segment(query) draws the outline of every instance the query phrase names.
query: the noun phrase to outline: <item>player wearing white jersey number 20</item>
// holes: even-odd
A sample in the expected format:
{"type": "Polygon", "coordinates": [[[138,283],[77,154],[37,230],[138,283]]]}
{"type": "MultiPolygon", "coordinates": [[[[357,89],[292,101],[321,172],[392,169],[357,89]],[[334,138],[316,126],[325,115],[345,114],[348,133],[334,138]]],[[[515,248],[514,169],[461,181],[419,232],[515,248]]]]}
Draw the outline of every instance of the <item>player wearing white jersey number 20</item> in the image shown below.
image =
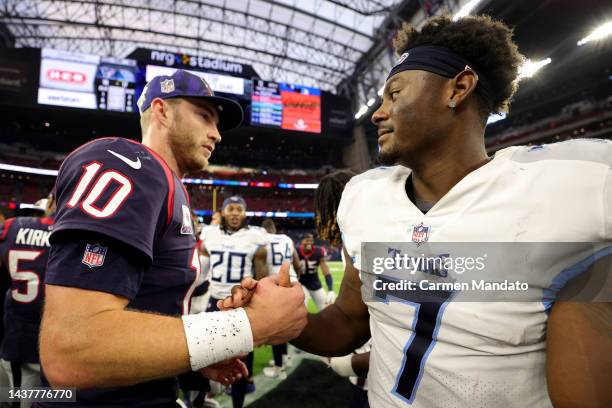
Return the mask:
{"type": "Polygon", "coordinates": [[[217,300],[222,299],[229,295],[232,287],[237,284],[245,277],[254,277],[258,279],[268,275],[267,258],[267,247],[269,240],[264,230],[258,227],[251,227],[246,224],[246,205],[241,197],[234,196],[225,200],[222,212],[223,216],[220,225],[212,225],[204,228],[200,237],[201,243],[206,255],[210,257],[210,279],[211,303],[216,304],[217,300]]]}
{"type": "MultiPolygon", "coordinates": [[[[207,311],[211,312],[218,311],[218,301],[230,295],[233,286],[239,284],[244,278],[253,277],[260,279],[268,275],[268,268],[266,263],[268,239],[266,232],[261,228],[248,226],[246,222],[246,203],[242,197],[233,196],[224,200],[222,207],[222,216],[220,225],[205,227],[200,237],[204,256],[209,256],[210,272],[210,289],[211,295],[207,311]]],[[[251,378],[239,380],[232,385],[232,392],[233,408],[242,408],[247,389],[254,386],[251,378]]],[[[245,360],[250,377],[253,375],[253,355],[251,351],[245,360]]]]}

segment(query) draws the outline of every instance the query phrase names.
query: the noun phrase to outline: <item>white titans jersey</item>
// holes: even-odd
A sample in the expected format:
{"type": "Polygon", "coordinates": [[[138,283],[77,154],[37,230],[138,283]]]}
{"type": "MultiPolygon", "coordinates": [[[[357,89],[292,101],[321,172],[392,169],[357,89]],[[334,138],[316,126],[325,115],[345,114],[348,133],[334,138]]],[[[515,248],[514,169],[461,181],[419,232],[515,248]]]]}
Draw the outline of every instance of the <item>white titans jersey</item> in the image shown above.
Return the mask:
{"type": "Polygon", "coordinates": [[[230,295],[232,286],[239,284],[243,277],[253,276],[253,259],[256,252],[261,246],[265,246],[269,243],[266,231],[259,228],[245,227],[232,234],[225,233],[218,225],[203,228],[200,238],[210,257],[210,289],[212,298],[222,299],[230,295]]]}
{"type": "Polygon", "coordinates": [[[510,281],[519,268],[537,289],[546,290],[546,284],[568,272],[581,272],[596,260],[611,254],[612,228],[612,141],[582,139],[535,147],[510,147],[497,152],[490,162],[467,175],[424,215],[407,196],[404,187],[411,170],[401,166],[374,169],[352,178],[344,190],[337,216],[347,251],[360,273],[363,294],[370,314],[370,327],[373,341],[368,381],[368,396],[371,407],[551,407],[545,372],[547,311],[552,302],[460,302],[448,301],[434,313],[418,313],[427,309],[426,303],[381,302],[367,298],[368,265],[361,262],[361,242],[416,242],[426,240],[431,243],[482,242],[512,243],[591,242],[602,248],[586,260],[565,252],[554,258],[547,254],[535,253],[507,264],[496,265],[510,281]],[[405,364],[406,358],[414,364],[405,364]]]}
{"type": "Polygon", "coordinates": [[[297,275],[293,266],[293,255],[295,251],[294,243],[291,238],[284,234],[272,234],[268,233],[269,242],[267,250],[267,262],[269,270],[269,275],[274,275],[278,273],[283,262],[289,261],[290,265],[290,275],[291,281],[297,281],[297,275]]]}

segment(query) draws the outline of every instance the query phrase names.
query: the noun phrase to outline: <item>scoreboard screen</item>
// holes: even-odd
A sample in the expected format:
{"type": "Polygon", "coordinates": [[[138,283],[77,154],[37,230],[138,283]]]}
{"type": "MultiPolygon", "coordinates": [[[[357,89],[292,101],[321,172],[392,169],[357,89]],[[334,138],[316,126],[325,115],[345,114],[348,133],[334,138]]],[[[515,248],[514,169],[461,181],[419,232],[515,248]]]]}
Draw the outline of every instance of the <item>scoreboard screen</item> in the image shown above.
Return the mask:
{"type": "Polygon", "coordinates": [[[138,68],[135,60],[100,57],[93,55],[73,53],[49,49],[43,49],[41,54],[40,85],[38,91],[38,104],[122,112],[135,112],[135,97],[136,79],[138,68]]]}
{"type": "Polygon", "coordinates": [[[280,128],[282,124],[282,115],[283,107],[279,88],[279,84],[254,78],[252,82],[251,125],[271,126],[280,128]]]}
{"type": "Polygon", "coordinates": [[[255,126],[265,126],[296,131],[316,133],[321,133],[321,93],[319,89],[315,88],[283,83],[270,82],[254,78],[252,85],[251,124],[255,126]]]}
{"type": "MultiPolygon", "coordinates": [[[[51,105],[64,107],[138,114],[136,102],[146,83],[157,75],[173,75],[177,67],[148,64],[136,59],[107,57],[45,48],[30,57],[33,61],[40,61],[40,73],[33,71],[31,75],[39,75],[38,81],[32,78],[33,85],[25,104],[51,105]]],[[[268,81],[256,77],[246,78],[215,72],[188,70],[205,79],[214,92],[236,100],[251,119],[243,124],[299,133],[324,134],[344,134],[352,116],[349,102],[341,101],[342,109],[338,109],[332,94],[324,92],[317,88],[281,82],[268,81]],[[330,110],[322,111],[321,106],[323,102],[330,110]]],[[[14,103],[16,93],[22,93],[26,90],[15,86],[0,96],[14,103]]],[[[0,83],[0,92],[4,91],[0,83]]]]}

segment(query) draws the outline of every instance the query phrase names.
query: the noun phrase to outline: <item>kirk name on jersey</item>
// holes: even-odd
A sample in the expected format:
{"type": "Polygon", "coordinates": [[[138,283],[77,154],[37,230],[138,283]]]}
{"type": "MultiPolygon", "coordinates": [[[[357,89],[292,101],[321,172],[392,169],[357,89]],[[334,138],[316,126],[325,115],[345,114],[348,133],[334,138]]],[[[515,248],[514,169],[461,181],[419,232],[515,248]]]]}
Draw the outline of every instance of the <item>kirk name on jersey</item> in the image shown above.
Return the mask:
{"type": "Polygon", "coordinates": [[[21,245],[43,247],[49,247],[49,237],[51,233],[48,229],[44,230],[37,229],[31,228],[20,228],[17,232],[15,240],[15,245],[21,245]]]}

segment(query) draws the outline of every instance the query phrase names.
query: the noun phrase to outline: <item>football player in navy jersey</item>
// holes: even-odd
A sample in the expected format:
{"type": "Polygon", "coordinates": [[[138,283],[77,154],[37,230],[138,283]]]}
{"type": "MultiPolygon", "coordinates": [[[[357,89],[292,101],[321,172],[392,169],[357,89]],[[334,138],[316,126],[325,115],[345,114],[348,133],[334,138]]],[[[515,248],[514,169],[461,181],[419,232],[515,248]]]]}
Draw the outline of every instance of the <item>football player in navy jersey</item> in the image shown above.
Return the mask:
{"type": "MultiPolygon", "coordinates": [[[[5,333],[2,340],[1,359],[0,386],[32,388],[40,385],[40,367],[38,351],[38,338],[41,312],[44,296],[43,284],[48,256],[49,246],[49,237],[53,224],[52,216],[55,209],[52,193],[47,200],[39,200],[45,207],[41,217],[24,217],[10,218],[0,225],[0,273],[10,276],[11,284],[5,295],[4,301],[3,320],[5,333]]],[[[29,403],[21,402],[22,407],[29,406],[29,403]]]]}
{"type": "Polygon", "coordinates": [[[156,76],[146,86],[138,102],[141,117],[142,143],[120,138],[102,138],[83,145],[68,156],[60,168],[56,185],[57,209],[46,278],[46,298],[40,336],[40,356],[45,379],[54,387],[77,387],[77,406],[171,406],[176,399],[176,375],[199,370],[204,376],[228,384],[247,374],[244,365],[235,357],[249,352],[259,344],[284,342],[300,333],[306,321],[301,287],[281,287],[272,278],[259,281],[249,307],[228,312],[189,314],[191,297],[201,271],[188,196],[181,182],[183,174],[204,168],[221,137],[219,132],[239,126],[243,113],[237,102],[214,96],[205,80],[178,69],[172,76],[156,76]]]}
{"type": "Polygon", "coordinates": [[[299,278],[299,281],[303,287],[306,296],[309,293],[320,312],[327,304],[333,303],[335,299],[335,293],[333,290],[333,279],[326,261],[326,253],[325,248],[314,245],[314,238],[312,234],[306,234],[302,240],[297,252],[302,264],[302,273],[299,278]],[[323,273],[328,291],[326,295],[322,287],[318,274],[319,266],[323,273]]]}

